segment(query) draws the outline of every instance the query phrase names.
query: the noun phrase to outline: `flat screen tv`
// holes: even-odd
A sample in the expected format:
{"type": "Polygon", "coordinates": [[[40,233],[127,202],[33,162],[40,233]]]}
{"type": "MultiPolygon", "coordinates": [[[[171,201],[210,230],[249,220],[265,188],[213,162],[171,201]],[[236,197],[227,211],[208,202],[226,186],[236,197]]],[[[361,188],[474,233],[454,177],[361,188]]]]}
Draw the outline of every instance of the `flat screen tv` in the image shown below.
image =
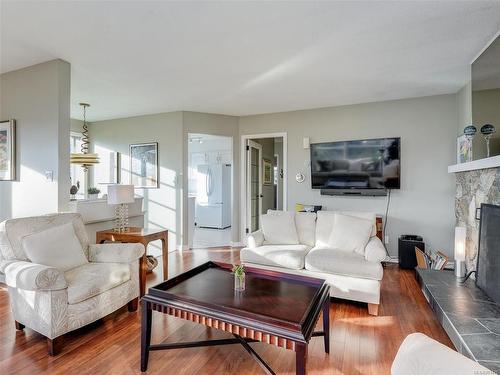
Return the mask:
{"type": "Polygon", "coordinates": [[[310,148],[311,162],[311,183],[313,189],[321,189],[323,194],[345,194],[374,195],[385,194],[386,189],[400,189],[400,138],[381,138],[375,139],[321,143],[311,144],[310,148]]]}
{"type": "Polygon", "coordinates": [[[496,302],[500,304],[500,230],[500,206],[489,204],[481,204],[481,211],[477,264],[476,271],[476,285],[480,288],[491,298],[496,302]]]}

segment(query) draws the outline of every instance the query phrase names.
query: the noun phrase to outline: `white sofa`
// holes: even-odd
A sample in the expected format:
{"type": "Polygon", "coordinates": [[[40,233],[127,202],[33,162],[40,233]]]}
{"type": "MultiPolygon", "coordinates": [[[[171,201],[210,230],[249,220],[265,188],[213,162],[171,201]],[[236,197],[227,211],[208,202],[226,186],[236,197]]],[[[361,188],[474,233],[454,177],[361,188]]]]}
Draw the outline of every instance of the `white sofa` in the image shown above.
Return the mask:
{"type": "Polygon", "coordinates": [[[391,375],[433,375],[437,374],[444,375],[494,375],[493,371],[489,370],[478,363],[466,357],[421,333],[414,333],[407,336],[400,347],[391,368],[391,375]]]}
{"type": "Polygon", "coordinates": [[[321,211],[317,213],[298,212],[268,211],[268,214],[261,217],[262,229],[250,234],[247,239],[247,247],[242,249],[240,255],[242,263],[250,266],[315,277],[326,280],[331,286],[331,296],[340,298],[368,303],[369,314],[377,315],[380,302],[380,289],[383,273],[381,261],[385,259],[387,254],[382,242],[376,235],[376,214],[367,212],[335,211],[321,211]],[[346,216],[352,219],[353,227],[337,227],[342,233],[334,232],[335,217],[345,219],[346,216]],[[354,239],[360,236],[357,223],[362,223],[364,227],[366,221],[371,222],[365,242],[354,239]],[[271,216],[292,215],[292,221],[279,221],[269,224],[274,220],[271,216]],[[349,235],[354,243],[363,244],[356,251],[350,250],[349,235]],[[293,222],[298,239],[286,237],[293,237],[293,222]],[[335,237],[344,237],[344,242],[335,241],[335,237]],[[265,226],[268,227],[267,239],[265,226]],[[272,225],[277,225],[274,231],[272,225]],[[349,241],[345,242],[345,236],[349,241]],[[335,247],[331,246],[334,241],[335,247]]]}
{"type": "Polygon", "coordinates": [[[65,333],[75,330],[99,319],[128,304],[129,312],[137,309],[139,293],[139,260],[143,255],[145,250],[143,244],[112,244],[90,245],[80,214],[66,213],[7,220],[0,224],[0,252],[2,256],[0,263],[0,270],[5,276],[13,316],[17,329],[28,327],[47,337],[49,355],[55,355],[61,347],[61,338],[65,333]],[[54,246],[45,246],[41,240],[36,255],[51,261],[35,263],[31,261],[27,251],[26,240],[63,227],[70,232],[72,242],[57,236],[45,236],[46,241],[53,241],[54,246]],[[55,264],[71,263],[76,257],[67,256],[72,243],[81,254],[79,266],[62,267],[55,264]]]}

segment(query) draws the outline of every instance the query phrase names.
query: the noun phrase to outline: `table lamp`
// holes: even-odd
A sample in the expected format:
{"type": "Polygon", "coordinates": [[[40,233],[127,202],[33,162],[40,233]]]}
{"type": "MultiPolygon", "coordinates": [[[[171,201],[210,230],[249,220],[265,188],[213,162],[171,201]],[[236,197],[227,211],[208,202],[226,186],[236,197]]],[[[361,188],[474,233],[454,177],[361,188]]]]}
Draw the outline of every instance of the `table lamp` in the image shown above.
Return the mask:
{"type": "Polygon", "coordinates": [[[108,192],[107,203],[111,205],[116,205],[115,210],[115,225],[114,230],[120,232],[127,231],[128,227],[128,204],[135,202],[134,195],[134,185],[129,185],[113,184],[108,186],[108,192]]]}
{"type": "Polygon", "coordinates": [[[455,267],[455,276],[459,278],[463,278],[466,273],[465,260],[466,236],[466,227],[455,227],[455,245],[454,249],[455,267]]]}

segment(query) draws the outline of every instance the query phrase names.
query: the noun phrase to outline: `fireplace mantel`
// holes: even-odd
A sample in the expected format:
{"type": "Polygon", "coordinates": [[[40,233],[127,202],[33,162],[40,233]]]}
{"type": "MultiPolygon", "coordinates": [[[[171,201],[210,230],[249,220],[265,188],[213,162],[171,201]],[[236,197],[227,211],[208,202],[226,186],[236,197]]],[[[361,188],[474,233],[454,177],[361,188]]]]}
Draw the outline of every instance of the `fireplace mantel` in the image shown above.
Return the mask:
{"type": "Polygon", "coordinates": [[[469,162],[452,165],[448,167],[448,173],[455,173],[468,171],[500,167],[500,155],[476,160],[469,162]]]}

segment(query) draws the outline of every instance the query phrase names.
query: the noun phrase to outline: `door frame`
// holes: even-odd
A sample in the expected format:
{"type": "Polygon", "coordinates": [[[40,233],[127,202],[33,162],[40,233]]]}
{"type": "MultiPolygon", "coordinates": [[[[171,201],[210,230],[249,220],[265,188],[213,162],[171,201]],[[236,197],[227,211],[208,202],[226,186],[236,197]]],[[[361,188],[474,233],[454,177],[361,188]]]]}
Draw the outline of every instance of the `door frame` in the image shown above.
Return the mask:
{"type": "Polygon", "coordinates": [[[283,154],[282,158],[283,178],[283,210],[286,211],[288,206],[287,200],[288,186],[288,171],[287,166],[288,162],[287,153],[287,132],[276,132],[274,133],[265,133],[241,135],[240,152],[240,232],[240,238],[242,243],[246,244],[247,233],[246,235],[247,215],[247,189],[246,182],[247,178],[246,161],[246,146],[247,140],[269,138],[283,138],[283,154]]]}
{"type": "MultiPolygon", "coordinates": [[[[262,159],[263,161],[262,152],[262,145],[250,139],[248,139],[245,146],[249,146],[258,150],[258,169],[259,173],[258,178],[258,183],[259,183],[257,196],[258,194],[258,216],[262,215],[262,184],[263,180],[262,171],[262,159]]],[[[247,225],[251,225],[252,216],[251,207],[251,203],[252,199],[251,195],[247,189],[246,194],[246,198],[245,207],[250,207],[250,209],[247,209],[246,221],[247,225]]],[[[252,171],[250,167],[251,159],[247,157],[246,166],[246,181],[252,181],[252,171]]]]}

